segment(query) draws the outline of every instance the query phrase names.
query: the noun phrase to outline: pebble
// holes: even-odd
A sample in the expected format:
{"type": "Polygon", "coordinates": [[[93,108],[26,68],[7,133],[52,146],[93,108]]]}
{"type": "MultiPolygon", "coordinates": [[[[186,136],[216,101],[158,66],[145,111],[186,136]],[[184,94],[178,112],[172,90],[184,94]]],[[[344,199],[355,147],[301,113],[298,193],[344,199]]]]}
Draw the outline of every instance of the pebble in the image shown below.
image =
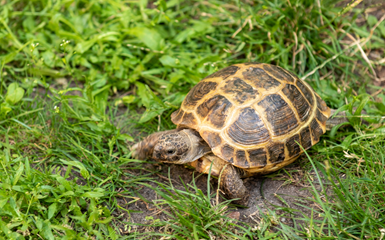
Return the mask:
{"type": "Polygon", "coordinates": [[[228,215],[229,218],[233,218],[234,219],[239,220],[240,216],[240,212],[238,211],[232,211],[234,212],[230,212],[228,215]]]}

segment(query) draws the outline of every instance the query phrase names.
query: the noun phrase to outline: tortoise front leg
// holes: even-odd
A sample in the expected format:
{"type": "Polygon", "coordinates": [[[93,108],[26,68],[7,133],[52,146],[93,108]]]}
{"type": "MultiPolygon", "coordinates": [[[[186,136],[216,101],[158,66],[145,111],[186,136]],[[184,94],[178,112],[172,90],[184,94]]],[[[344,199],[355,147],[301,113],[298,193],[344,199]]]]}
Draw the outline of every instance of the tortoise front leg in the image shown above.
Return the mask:
{"type": "Polygon", "coordinates": [[[238,200],[234,201],[236,204],[245,205],[245,207],[248,203],[250,194],[246,187],[245,187],[238,171],[235,167],[229,164],[227,164],[224,169],[221,175],[220,182],[220,187],[225,193],[227,198],[233,199],[238,198],[240,198],[238,200]]]}
{"type": "Polygon", "coordinates": [[[239,200],[235,201],[236,204],[247,205],[249,197],[249,192],[244,185],[241,177],[240,170],[218,157],[213,154],[208,154],[193,162],[189,163],[189,165],[193,166],[197,171],[203,173],[208,174],[211,167],[211,175],[218,177],[220,177],[220,187],[225,193],[227,198],[232,199],[239,198],[239,200]]]}

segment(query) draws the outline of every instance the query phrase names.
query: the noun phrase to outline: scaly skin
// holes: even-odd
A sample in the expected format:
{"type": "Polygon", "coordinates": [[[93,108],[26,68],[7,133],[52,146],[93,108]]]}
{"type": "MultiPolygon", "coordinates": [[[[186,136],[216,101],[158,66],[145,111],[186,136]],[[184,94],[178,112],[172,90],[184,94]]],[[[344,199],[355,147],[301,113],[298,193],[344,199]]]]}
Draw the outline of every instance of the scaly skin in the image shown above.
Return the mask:
{"type": "Polygon", "coordinates": [[[247,173],[243,170],[235,167],[211,153],[206,155],[195,161],[188,164],[196,169],[196,171],[206,174],[209,174],[211,169],[211,175],[218,177],[220,177],[220,188],[225,192],[227,199],[239,199],[233,202],[237,204],[244,205],[248,205],[249,196],[249,192],[244,185],[241,178],[247,177],[247,173]]]}
{"type": "Polygon", "coordinates": [[[220,188],[225,192],[226,196],[230,199],[240,199],[235,201],[233,201],[237,204],[244,205],[246,206],[248,203],[250,194],[246,187],[245,187],[241,178],[241,174],[239,173],[239,169],[234,167],[233,165],[228,164],[224,167],[220,180],[220,188]]]}

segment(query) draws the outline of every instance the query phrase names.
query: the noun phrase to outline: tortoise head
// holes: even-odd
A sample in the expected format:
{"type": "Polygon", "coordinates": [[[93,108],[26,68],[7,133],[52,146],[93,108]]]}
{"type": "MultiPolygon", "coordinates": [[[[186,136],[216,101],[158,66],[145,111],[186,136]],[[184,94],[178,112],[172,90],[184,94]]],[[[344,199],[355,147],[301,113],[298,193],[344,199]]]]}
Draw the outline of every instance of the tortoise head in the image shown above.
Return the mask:
{"type": "Polygon", "coordinates": [[[150,159],[162,162],[181,164],[191,162],[212,151],[205,141],[200,137],[198,133],[190,129],[176,129],[152,134],[140,142],[134,145],[132,151],[132,157],[138,159],[150,159]]]}

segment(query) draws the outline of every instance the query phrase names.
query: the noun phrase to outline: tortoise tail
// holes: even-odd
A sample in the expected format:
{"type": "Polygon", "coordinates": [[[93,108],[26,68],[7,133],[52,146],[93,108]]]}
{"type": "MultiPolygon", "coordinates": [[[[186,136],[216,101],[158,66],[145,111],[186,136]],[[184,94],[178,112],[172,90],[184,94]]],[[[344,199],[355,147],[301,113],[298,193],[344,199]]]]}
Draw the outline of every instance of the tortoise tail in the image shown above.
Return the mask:
{"type": "MultiPolygon", "coordinates": [[[[349,122],[348,117],[347,119],[346,111],[339,112],[333,117],[332,117],[337,110],[333,109],[331,109],[331,116],[326,122],[326,130],[330,130],[335,126],[342,123],[347,122],[349,122]]],[[[353,116],[355,117],[359,117],[361,118],[361,122],[365,124],[369,124],[368,122],[363,119],[362,120],[363,115],[353,116]]],[[[361,114],[365,114],[367,113],[363,110],[362,110],[361,114]]],[[[354,112],[357,109],[353,107],[354,112]]]]}
{"type": "Polygon", "coordinates": [[[335,126],[344,122],[348,122],[348,120],[346,116],[346,112],[344,111],[337,113],[333,118],[334,113],[338,110],[332,109],[331,110],[331,116],[326,122],[326,130],[330,130],[335,126]]]}

